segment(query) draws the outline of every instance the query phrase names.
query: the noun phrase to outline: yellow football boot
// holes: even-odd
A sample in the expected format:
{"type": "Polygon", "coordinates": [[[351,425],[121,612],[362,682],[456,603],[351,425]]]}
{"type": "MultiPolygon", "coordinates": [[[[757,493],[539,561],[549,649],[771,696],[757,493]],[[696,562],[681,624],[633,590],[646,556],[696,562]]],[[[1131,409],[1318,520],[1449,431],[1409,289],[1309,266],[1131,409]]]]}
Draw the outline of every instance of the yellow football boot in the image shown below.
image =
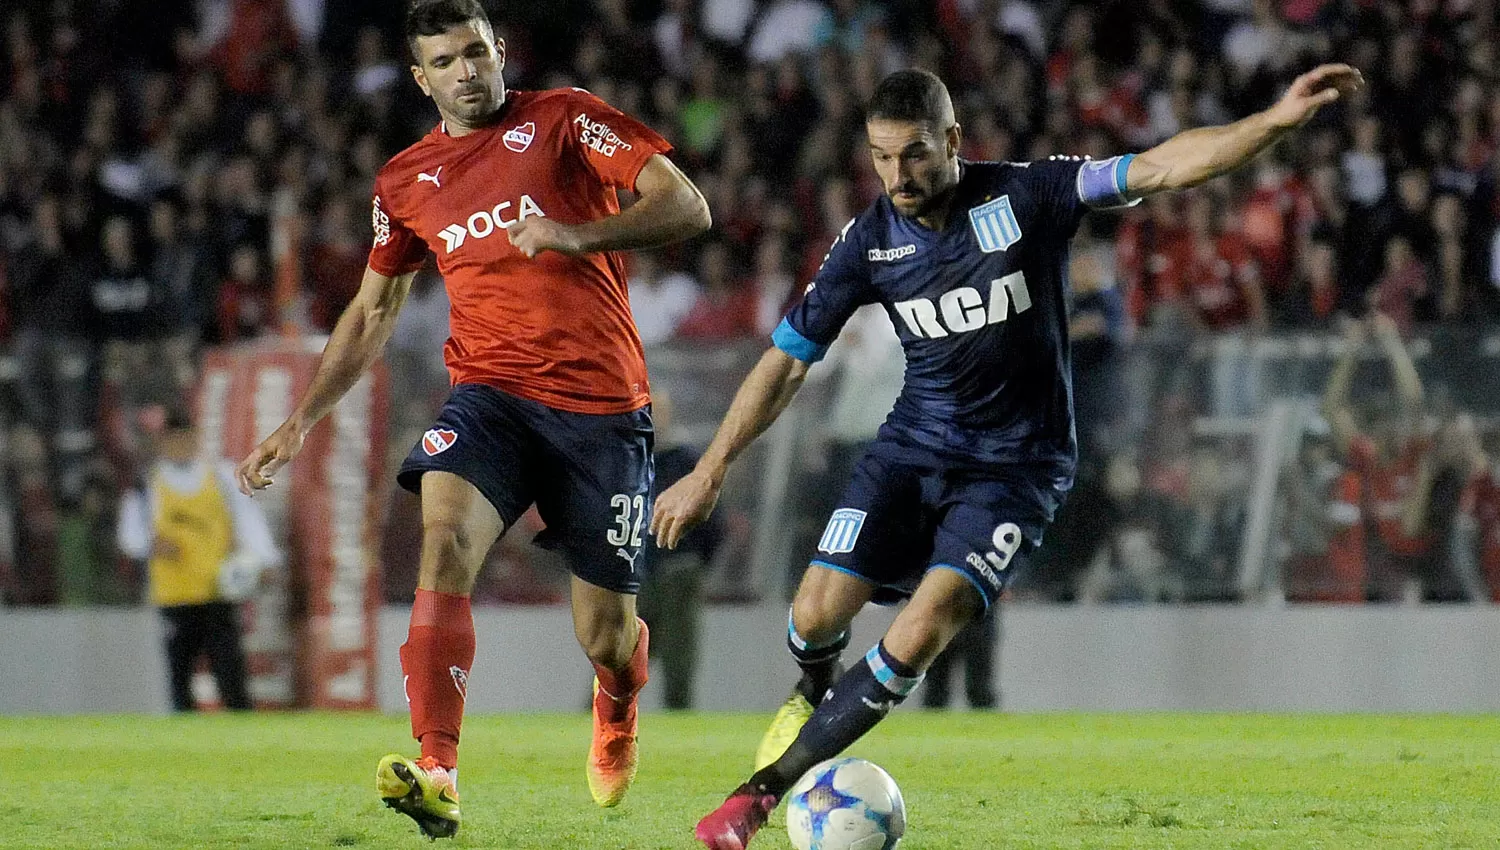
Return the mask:
{"type": "Polygon", "coordinates": [[[797,690],[793,692],[778,710],[760,743],[755,756],[754,769],[758,771],[776,761],[789,747],[797,737],[801,729],[812,715],[815,707],[797,690]]]}
{"type": "Polygon", "coordinates": [[[431,757],[420,758],[414,761],[398,754],[390,754],[381,759],[376,772],[377,792],[386,805],[412,818],[424,835],[431,839],[453,837],[459,829],[461,819],[458,796],[452,776],[431,757]]]}

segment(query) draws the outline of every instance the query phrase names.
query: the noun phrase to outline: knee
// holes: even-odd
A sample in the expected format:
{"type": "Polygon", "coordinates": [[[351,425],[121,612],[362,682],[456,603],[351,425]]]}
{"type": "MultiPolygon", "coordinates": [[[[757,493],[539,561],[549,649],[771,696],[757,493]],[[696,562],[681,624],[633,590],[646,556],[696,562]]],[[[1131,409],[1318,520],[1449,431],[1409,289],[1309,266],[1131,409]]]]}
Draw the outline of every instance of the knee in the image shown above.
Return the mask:
{"type": "Polygon", "coordinates": [[[484,553],[476,551],[476,546],[471,534],[459,522],[450,520],[424,521],[422,551],[422,577],[425,581],[436,582],[445,586],[432,588],[444,590],[456,583],[467,585],[484,553]]]}
{"type": "Polygon", "coordinates": [[[625,611],[595,611],[592,616],[575,620],[575,634],[582,649],[591,661],[607,669],[618,670],[628,665],[635,650],[639,634],[636,618],[625,616],[625,611]]]}
{"type": "Polygon", "coordinates": [[[806,593],[799,592],[793,603],[792,612],[792,621],[798,636],[810,645],[826,644],[835,640],[845,631],[847,624],[837,608],[824,594],[814,591],[806,593]]]}

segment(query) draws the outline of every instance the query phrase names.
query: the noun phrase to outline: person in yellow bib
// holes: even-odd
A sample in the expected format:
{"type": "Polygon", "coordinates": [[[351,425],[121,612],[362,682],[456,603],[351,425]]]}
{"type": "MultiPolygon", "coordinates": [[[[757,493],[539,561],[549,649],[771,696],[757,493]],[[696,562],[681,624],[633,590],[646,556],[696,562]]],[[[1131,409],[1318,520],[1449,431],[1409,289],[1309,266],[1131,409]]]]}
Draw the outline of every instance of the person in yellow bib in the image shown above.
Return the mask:
{"type": "Polygon", "coordinates": [[[130,491],[122,501],[117,534],[120,551],[134,560],[147,561],[150,601],[162,610],[173,707],[179,712],[197,709],[191,686],[194,667],[200,657],[207,655],[224,707],[234,710],[251,709],[237,606],[249,596],[263,570],[279,566],[283,561],[259,505],[238,491],[234,483],[232,462],[204,457],[198,431],[187,410],[169,409],[158,443],[157,459],[150,469],[144,488],[130,491]]]}

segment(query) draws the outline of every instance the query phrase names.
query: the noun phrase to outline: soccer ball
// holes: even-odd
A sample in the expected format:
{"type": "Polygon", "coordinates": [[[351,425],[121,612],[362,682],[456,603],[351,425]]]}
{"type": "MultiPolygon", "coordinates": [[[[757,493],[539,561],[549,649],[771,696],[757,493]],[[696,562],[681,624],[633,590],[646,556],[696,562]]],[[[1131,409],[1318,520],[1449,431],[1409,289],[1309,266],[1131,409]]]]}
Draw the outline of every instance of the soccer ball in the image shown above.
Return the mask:
{"type": "Polygon", "coordinates": [[[787,832],[796,850],[895,850],[905,832],[906,818],[904,802],[899,788],[888,773],[871,762],[856,758],[842,758],[826,761],[812,768],[793,787],[787,795],[787,832]]]}
{"type": "Polygon", "coordinates": [[[265,566],[256,556],[246,552],[235,552],[228,556],[220,565],[217,584],[220,596],[225,602],[236,603],[244,602],[251,598],[259,587],[265,566]]]}

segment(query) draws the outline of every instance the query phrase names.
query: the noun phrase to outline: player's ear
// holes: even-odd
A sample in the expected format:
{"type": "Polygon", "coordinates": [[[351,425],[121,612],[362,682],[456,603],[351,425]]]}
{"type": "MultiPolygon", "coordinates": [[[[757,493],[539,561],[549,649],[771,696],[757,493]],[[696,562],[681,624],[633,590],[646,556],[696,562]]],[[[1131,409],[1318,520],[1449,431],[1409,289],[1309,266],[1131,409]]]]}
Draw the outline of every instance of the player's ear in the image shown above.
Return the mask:
{"type": "Polygon", "coordinates": [[[506,45],[504,39],[497,35],[494,38],[494,44],[497,60],[497,67],[503,71],[506,57],[506,45]]]}
{"type": "Polygon", "coordinates": [[[425,95],[431,96],[431,90],[424,72],[420,65],[413,63],[410,67],[414,80],[425,95]]]}
{"type": "Polygon", "coordinates": [[[961,147],[962,135],[961,125],[955,123],[946,130],[947,158],[951,160],[957,156],[961,147]]]}

